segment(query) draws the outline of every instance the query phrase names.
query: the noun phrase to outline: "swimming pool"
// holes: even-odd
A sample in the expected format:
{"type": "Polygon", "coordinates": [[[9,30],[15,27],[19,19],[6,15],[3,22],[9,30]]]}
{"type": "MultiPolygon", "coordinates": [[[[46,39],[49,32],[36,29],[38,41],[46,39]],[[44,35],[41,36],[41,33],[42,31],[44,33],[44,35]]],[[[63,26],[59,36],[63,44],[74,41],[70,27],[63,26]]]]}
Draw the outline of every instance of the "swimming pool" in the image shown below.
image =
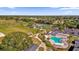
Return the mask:
{"type": "Polygon", "coordinates": [[[56,43],[62,43],[59,41],[63,39],[62,38],[58,38],[58,37],[53,36],[49,39],[52,40],[56,43]]]}

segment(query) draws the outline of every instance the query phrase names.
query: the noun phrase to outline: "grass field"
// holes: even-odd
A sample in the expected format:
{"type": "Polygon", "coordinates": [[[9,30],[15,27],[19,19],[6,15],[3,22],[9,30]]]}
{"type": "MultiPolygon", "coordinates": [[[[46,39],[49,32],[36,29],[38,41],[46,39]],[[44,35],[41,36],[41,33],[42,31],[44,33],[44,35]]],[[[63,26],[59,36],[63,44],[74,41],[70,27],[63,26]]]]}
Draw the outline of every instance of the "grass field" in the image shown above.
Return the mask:
{"type": "Polygon", "coordinates": [[[18,31],[28,33],[26,32],[31,32],[35,33],[35,32],[37,29],[30,28],[23,26],[19,23],[18,23],[14,20],[0,20],[0,32],[2,32],[6,34],[10,33],[11,32],[17,32],[18,31]]]}

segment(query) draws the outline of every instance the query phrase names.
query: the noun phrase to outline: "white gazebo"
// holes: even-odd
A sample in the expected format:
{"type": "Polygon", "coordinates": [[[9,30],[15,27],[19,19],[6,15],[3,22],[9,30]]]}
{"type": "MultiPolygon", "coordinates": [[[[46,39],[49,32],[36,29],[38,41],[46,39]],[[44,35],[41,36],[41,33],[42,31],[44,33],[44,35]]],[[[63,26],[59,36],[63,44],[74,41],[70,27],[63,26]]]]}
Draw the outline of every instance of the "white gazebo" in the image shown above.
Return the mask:
{"type": "Polygon", "coordinates": [[[5,37],[5,34],[1,32],[0,33],[0,37],[5,37]]]}

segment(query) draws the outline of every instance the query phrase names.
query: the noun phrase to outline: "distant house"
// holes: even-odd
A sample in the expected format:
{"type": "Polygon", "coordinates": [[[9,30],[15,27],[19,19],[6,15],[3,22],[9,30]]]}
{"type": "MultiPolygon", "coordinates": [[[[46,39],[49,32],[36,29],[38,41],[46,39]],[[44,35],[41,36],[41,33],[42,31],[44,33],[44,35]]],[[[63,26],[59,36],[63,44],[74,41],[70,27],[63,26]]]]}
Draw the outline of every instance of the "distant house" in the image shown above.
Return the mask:
{"type": "Polygon", "coordinates": [[[63,32],[58,29],[60,28],[54,28],[53,30],[48,33],[49,34],[56,35],[58,33],[71,34],[72,35],[79,36],[79,29],[73,29],[75,28],[70,29],[68,28],[64,29],[64,31],[63,32]]]}
{"type": "Polygon", "coordinates": [[[79,51],[79,48],[74,48],[73,51],[79,51]]]}
{"type": "Polygon", "coordinates": [[[79,36],[79,29],[68,29],[68,28],[64,30],[64,33],[69,34],[76,35],[74,36],[79,36]]]}
{"type": "Polygon", "coordinates": [[[43,27],[45,25],[41,24],[34,24],[30,27],[33,28],[38,28],[39,29],[43,27]]]}
{"type": "Polygon", "coordinates": [[[75,43],[75,47],[78,48],[79,48],[79,40],[76,40],[75,43]]]}

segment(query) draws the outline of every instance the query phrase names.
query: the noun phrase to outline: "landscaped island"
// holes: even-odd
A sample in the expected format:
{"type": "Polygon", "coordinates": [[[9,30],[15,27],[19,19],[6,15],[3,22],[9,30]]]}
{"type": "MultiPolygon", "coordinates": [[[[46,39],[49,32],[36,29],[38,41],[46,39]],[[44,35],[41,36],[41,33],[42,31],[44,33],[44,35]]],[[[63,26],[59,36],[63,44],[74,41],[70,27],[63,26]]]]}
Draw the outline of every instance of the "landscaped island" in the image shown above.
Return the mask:
{"type": "Polygon", "coordinates": [[[0,50],[3,51],[79,51],[79,16],[0,16],[0,50]]]}

